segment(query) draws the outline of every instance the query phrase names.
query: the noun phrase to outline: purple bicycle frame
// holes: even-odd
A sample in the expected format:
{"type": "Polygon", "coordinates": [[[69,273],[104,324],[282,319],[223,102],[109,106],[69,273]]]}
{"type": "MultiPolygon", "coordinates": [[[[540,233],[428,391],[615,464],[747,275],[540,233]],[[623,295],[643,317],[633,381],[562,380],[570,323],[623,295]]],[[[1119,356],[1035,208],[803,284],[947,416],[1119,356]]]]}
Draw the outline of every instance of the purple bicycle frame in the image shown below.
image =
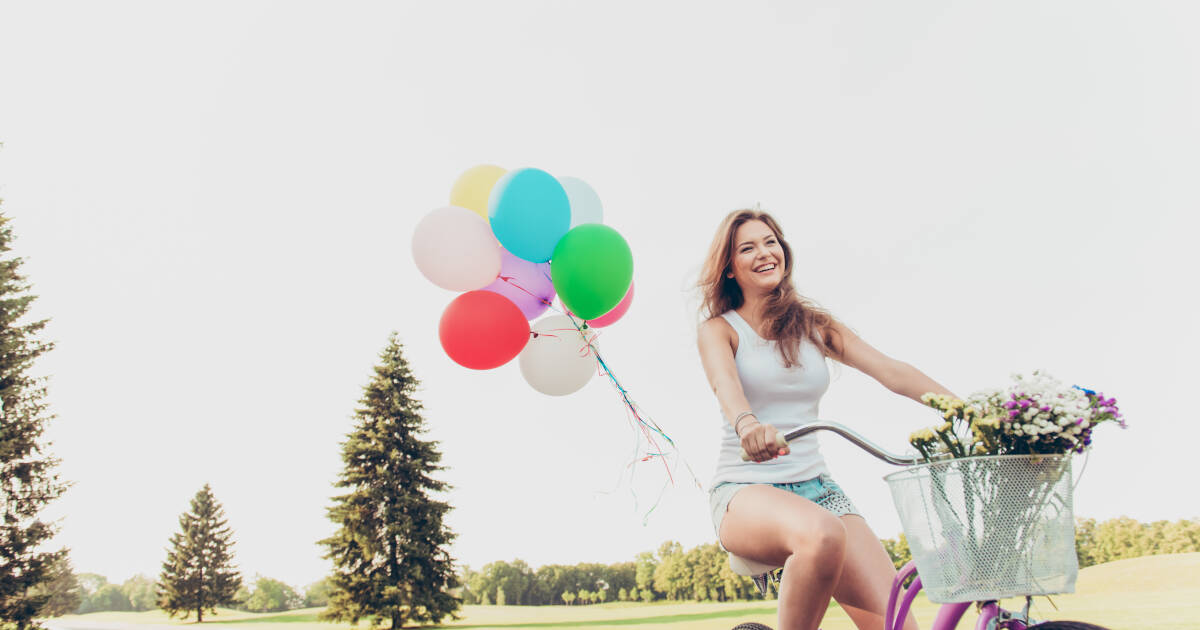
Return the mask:
{"type": "MultiPolygon", "coordinates": [[[[893,582],[885,615],[885,630],[902,630],[913,601],[923,586],[918,574],[906,591],[902,586],[905,580],[916,573],[916,564],[910,561],[898,573],[893,582]],[[900,599],[898,610],[896,601],[900,599]]],[[[940,607],[932,625],[932,630],[954,630],[967,610],[973,602],[944,604],[940,607]]],[[[976,630],[986,630],[990,622],[1000,614],[1001,610],[996,602],[985,602],[980,608],[980,614],[976,623],[976,630]]],[[[1011,630],[1026,630],[1024,622],[1014,619],[1009,621],[1011,630]]]]}

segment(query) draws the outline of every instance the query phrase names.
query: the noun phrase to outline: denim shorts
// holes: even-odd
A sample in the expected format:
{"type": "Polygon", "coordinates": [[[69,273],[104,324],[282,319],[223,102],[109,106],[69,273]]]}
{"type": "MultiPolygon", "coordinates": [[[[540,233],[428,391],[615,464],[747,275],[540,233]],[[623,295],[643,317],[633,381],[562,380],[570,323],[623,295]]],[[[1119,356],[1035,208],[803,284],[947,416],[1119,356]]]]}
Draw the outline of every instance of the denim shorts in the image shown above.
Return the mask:
{"type": "Polygon", "coordinates": [[[813,502],[839,517],[850,514],[861,515],[856,507],[839,486],[828,474],[822,474],[817,477],[799,482],[763,484],[725,482],[718,484],[709,493],[711,512],[714,530],[720,543],[719,531],[722,520],[734,495],[743,488],[753,485],[768,485],[788,491],[813,502]]]}

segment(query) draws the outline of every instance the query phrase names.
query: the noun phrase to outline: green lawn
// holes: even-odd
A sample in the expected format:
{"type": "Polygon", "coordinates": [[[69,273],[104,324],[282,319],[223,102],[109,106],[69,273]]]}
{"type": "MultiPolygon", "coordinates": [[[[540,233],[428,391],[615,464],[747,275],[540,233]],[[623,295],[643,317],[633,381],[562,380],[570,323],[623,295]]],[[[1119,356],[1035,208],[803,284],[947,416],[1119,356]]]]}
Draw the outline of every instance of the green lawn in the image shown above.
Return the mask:
{"type": "MultiPolygon", "coordinates": [[[[1200,625],[1200,552],[1125,560],[1088,568],[1080,572],[1075,595],[1054,596],[1055,611],[1044,597],[1036,599],[1034,617],[1085,620],[1119,630],[1192,630],[1200,625]]],[[[441,626],[458,630],[568,628],[627,630],[651,629],[706,630],[726,630],[743,621],[755,621],[775,626],[775,604],[772,600],[734,603],[615,603],[573,607],[466,606],[461,619],[441,626]]],[[[253,630],[333,630],[352,626],[317,622],[318,608],[274,614],[254,614],[221,609],[216,617],[206,618],[205,625],[253,630]]],[[[105,629],[139,625],[180,626],[195,623],[169,619],[159,611],[140,613],[96,613],[49,620],[52,627],[105,629]]],[[[823,630],[852,630],[854,626],[840,609],[832,607],[822,625],[823,630]]],[[[921,626],[929,629],[937,606],[919,597],[914,611],[921,626]]],[[[974,627],[972,618],[960,628],[974,627]]],[[[1014,608],[1020,602],[1009,601],[1014,608]]]]}

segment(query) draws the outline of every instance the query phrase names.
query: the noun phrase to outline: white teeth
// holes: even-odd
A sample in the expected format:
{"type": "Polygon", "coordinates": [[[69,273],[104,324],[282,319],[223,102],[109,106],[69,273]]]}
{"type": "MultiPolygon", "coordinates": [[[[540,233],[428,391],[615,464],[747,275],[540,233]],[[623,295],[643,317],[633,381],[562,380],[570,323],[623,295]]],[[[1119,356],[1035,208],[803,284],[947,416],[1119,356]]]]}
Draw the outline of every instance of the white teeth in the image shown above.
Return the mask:
{"type": "Polygon", "coordinates": [[[772,264],[760,268],[755,271],[759,272],[770,271],[776,269],[776,265],[772,264]]]}

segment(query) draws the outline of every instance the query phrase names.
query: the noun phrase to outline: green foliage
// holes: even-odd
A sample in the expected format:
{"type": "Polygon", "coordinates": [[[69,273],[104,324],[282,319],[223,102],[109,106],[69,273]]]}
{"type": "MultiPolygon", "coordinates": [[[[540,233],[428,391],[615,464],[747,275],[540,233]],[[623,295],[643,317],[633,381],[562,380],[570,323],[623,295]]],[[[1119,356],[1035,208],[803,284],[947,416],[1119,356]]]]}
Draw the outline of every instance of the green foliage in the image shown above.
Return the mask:
{"type": "Polygon", "coordinates": [[[181,531],[171,536],[167,559],[163,564],[157,591],[158,606],[173,617],[177,614],[186,618],[191,611],[196,611],[197,622],[202,622],[205,610],[215,614],[217,606],[226,606],[234,604],[242,582],[239,572],[233,566],[232,545],[232,532],[225,519],[224,510],[214,496],[209,485],[205,485],[191,501],[190,510],[181,515],[179,520],[181,531]]]}
{"type": "Polygon", "coordinates": [[[156,608],[157,602],[156,584],[152,579],[144,575],[138,574],[128,579],[120,586],[128,601],[132,610],[137,611],[147,611],[156,608]]]}
{"type": "Polygon", "coordinates": [[[34,620],[54,597],[53,591],[44,585],[62,575],[58,568],[67,556],[67,550],[47,551],[46,547],[56,532],[56,526],[40,519],[41,510],[65,491],[67,486],[54,471],[59,461],[48,453],[48,445],[42,439],[48,422],[53,418],[46,403],[45,379],[32,376],[30,370],[37,358],[52,349],[53,345],[38,339],[48,320],[24,321],[35,298],[30,292],[31,285],[20,273],[22,258],[10,256],[13,236],[8,217],[0,213],[0,512],[0,622],[21,628],[40,627],[34,620]]]}
{"type": "Polygon", "coordinates": [[[303,604],[303,599],[292,587],[278,580],[258,575],[255,580],[254,588],[249,591],[242,605],[243,609],[252,612],[280,612],[298,608],[303,604]]]}
{"type": "Polygon", "coordinates": [[[904,533],[900,533],[896,539],[881,539],[881,542],[897,570],[901,569],[903,566],[912,560],[911,552],[906,537],[904,533]]]}
{"type": "Polygon", "coordinates": [[[454,536],[442,521],[450,506],[430,496],[448,487],[431,476],[442,469],[436,443],[418,438],[424,427],[420,402],[413,397],[419,386],[393,332],[359,401],[354,428],[342,446],[343,470],[335,485],[346,492],[335,497],[327,515],[340,529],[331,537],[319,542],[329,549],[325,557],[332,560],[336,571],[330,576],[329,603],[320,619],[354,623],[369,617],[373,625],[389,619],[394,629],[409,623],[437,623],[457,610],[462,602],[455,594],[460,584],[447,548],[454,536]]]}
{"type": "Polygon", "coordinates": [[[1160,521],[1141,523],[1129,517],[1120,517],[1100,522],[1090,519],[1078,519],[1076,526],[1076,552],[1081,567],[1118,560],[1151,555],[1195,552],[1200,550],[1200,520],[1160,521]]]}
{"type": "Polygon", "coordinates": [[[329,578],[324,578],[309,585],[305,590],[305,594],[303,600],[303,607],[323,607],[328,605],[329,597],[329,592],[331,587],[329,578]]]}

